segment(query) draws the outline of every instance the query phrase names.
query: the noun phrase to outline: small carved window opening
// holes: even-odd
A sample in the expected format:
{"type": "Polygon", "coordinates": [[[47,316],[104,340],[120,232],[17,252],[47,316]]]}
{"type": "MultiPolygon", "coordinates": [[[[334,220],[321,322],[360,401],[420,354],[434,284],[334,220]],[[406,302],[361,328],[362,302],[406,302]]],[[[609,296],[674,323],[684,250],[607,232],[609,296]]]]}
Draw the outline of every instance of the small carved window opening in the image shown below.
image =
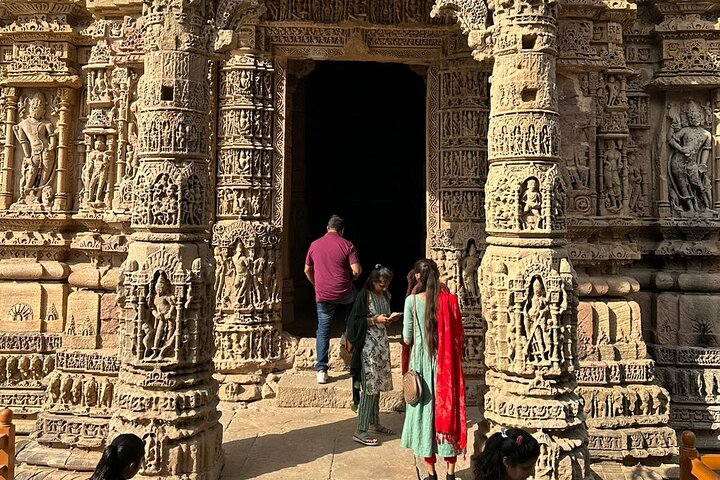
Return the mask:
{"type": "Polygon", "coordinates": [[[527,87],[526,87],[522,90],[521,94],[521,98],[523,102],[533,102],[536,100],[538,91],[537,88],[527,87]]]}
{"type": "Polygon", "coordinates": [[[174,97],[174,91],[173,86],[169,86],[163,85],[161,88],[161,100],[166,101],[172,101],[174,97]]]}
{"type": "Polygon", "coordinates": [[[526,50],[531,50],[535,48],[536,41],[537,39],[537,35],[533,34],[522,35],[522,48],[526,50]]]}

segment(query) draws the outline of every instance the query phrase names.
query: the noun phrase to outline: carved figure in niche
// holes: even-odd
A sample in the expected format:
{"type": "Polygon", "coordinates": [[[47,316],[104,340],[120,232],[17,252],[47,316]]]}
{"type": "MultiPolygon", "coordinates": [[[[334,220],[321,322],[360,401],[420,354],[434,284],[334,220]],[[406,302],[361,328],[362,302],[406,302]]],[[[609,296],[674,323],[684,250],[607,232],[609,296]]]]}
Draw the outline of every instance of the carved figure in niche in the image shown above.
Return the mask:
{"type": "Polygon", "coordinates": [[[534,229],[542,227],[541,212],[542,199],[541,194],[538,190],[538,184],[537,179],[532,178],[527,180],[524,192],[521,198],[521,212],[520,221],[522,229],[534,229]]]}
{"type": "Polygon", "coordinates": [[[235,303],[236,308],[249,304],[250,296],[250,279],[252,260],[243,254],[244,247],[239,243],[232,258],[232,261],[235,275],[233,285],[237,296],[235,303]]]}
{"type": "Polygon", "coordinates": [[[470,299],[475,299],[479,298],[478,287],[478,271],[481,261],[477,252],[476,244],[474,239],[469,239],[464,258],[461,261],[462,277],[466,295],[470,299]]]}
{"type": "Polygon", "coordinates": [[[33,356],[30,361],[30,377],[34,380],[40,380],[44,377],[43,366],[43,362],[40,356],[33,356]]]}
{"type": "Polygon", "coordinates": [[[61,402],[68,404],[72,403],[72,378],[68,375],[63,375],[61,381],[60,387],[61,395],[61,402]]]}
{"type": "Polygon", "coordinates": [[[174,339],[176,326],[176,299],[172,292],[172,287],[165,273],[161,272],[158,276],[155,285],[155,290],[151,304],[151,311],[154,321],[154,328],[152,332],[153,343],[150,351],[146,350],[145,354],[147,359],[157,359],[165,356],[168,348],[172,347],[174,339]]]}
{"type": "Polygon", "coordinates": [[[88,380],[85,381],[83,391],[83,404],[87,407],[93,407],[97,405],[97,401],[98,387],[97,383],[94,377],[90,376],[88,380]]]}
{"type": "Polygon", "coordinates": [[[214,289],[216,293],[216,302],[219,307],[224,307],[228,300],[225,294],[227,263],[227,259],[223,253],[219,248],[215,248],[215,261],[216,265],[214,289]]]}
{"type": "Polygon", "coordinates": [[[100,405],[108,408],[112,406],[113,388],[114,384],[106,377],[102,384],[100,398],[100,405]]]}
{"type": "Polygon", "coordinates": [[[23,381],[31,379],[30,365],[30,361],[28,357],[23,356],[18,359],[18,380],[23,381]]]}
{"type": "Polygon", "coordinates": [[[643,178],[641,170],[637,164],[637,156],[633,153],[628,153],[628,160],[629,174],[628,172],[630,187],[629,205],[632,211],[636,213],[642,213],[644,206],[642,195],[643,178]]]}
{"type": "Polygon", "coordinates": [[[571,186],[577,190],[589,188],[590,184],[589,150],[589,146],[585,144],[573,148],[574,156],[573,155],[574,165],[568,167],[571,186]]]}
{"type": "Polygon", "coordinates": [[[26,99],[24,107],[21,111],[25,112],[26,118],[13,127],[15,136],[22,149],[23,159],[21,171],[20,192],[22,198],[32,191],[40,189],[49,183],[55,167],[55,152],[57,145],[57,136],[53,124],[45,119],[46,109],[46,99],[43,93],[37,92],[26,99]]]}
{"type": "Polygon", "coordinates": [[[603,171],[604,189],[606,197],[605,200],[605,207],[613,209],[619,209],[622,205],[622,186],[620,172],[622,161],[622,154],[614,140],[608,140],[606,144],[606,149],[603,164],[603,171]]]}
{"type": "Polygon", "coordinates": [[[553,345],[552,338],[552,334],[549,330],[549,321],[551,316],[550,307],[542,281],[539,277],[534,277],[531,283],[530,292],[524,311],[524,327],[527,340],[526,353],[526,358],[531,362],[541,362],[548,359],[550,351],[553,345]]]}
{"type": "Polygon", "coordinates": [[[708,161],[710,157],[712,146],[712,134],[703,127],[705,116],[703,109],[692,99],[685,103],[683,110],[684,116],[677,115],[677,111],[669,107],[670,111],[668,115],[672,121],[672,132],[668,140],[669,145],[673,150],[670,155],[668,168],[671,202],[675,211],[686,212],[701,212],[710,209],[712,205],[710,178],[708,170],[708,161]]]}
{"type": "Polygon", "coordinates": [[[81,378],[75,378],[72,382],[71,393],[72,391],[72,403],[76,405],[80,405],[82,398],[83,386],[83,382],[81,378]]]}
{"type": "Polygon", "coordinates": [[[106,140],[104,136],[98,136],[94,143],[94,148],[89,152],[82,176],[86,192],[88,202],[93,203],[97,202],[101,203],[105,202],[106,191],[107,169],[110,159],[110,153],[107,149],[106,140]]]}
{"type": "Polygon", "coordinates": [[[58,403],[61,398],[61,375],[54,375],[50,380],[47,388],[48,392],[49,400],[51,404],[58,403]]]}
{"type": "Polygon", "coordinates": [[[607,96],[607,106],[617,106],[623,104],[623,98],[622,85],[616,76],[611,74],[607,76],[605,84],[607,96]]]}
{"type": "Polygon", "coordinates": [[[252,270],[253,275],[252,277],[255,283],[255,287],[253,291],[255,297],[254,304],[260,304],[267,299],[267,286],[264,282],[265,278],[264,273],[266,266],[266,260],[261,248],[259,256],[253,261],[252,270]]]}
{"type": "Polygon", "coordinates": [[[14,382],[19,380],[18,369],[18,361],[17,357],[9,357],[7,361],[6,368],[6,373],[7,371],[6,377],[9,382],[14,382]]]}
{"type": "Polygon", "coordinates": [[[43,361],[43,369],[44,375],[47,375],[54,371],[55,363],[54,357],[50,356],[45,356],[44,360],[43,361]]]}

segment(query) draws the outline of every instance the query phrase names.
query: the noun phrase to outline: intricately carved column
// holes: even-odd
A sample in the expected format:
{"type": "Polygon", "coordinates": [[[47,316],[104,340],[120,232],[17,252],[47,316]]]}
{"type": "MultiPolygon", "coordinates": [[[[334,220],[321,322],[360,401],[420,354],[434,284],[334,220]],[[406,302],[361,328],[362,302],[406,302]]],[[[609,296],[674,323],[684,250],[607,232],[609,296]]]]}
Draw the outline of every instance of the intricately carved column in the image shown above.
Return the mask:
{"type": "Polygon", "coordinates": [[[18,95],[18,89],[14,87],[6,87],[2,89],[5,105],[3,120],[4,126],[4,131],[3,135],[4,139],[2,173],[0,188],[0,209],[4,210],[9,208],[13,201],[14,189],[14,163],[15,141],[13,129],[17,117],[18,95]]]}
{"type": "Polygon", "coordinates": [[[114,414],[110,424],[111,436],[123,432],[133,432],[145,439],[146,451],[143,475],[166,479],[217,479],[222,462],[222,430],[217,409],[217,386],[213,376],[213,265],[208,242],[209,176],[211,39],[211,31],[208,21],[213,4],[212,0],[145,0],[144,8],[145,73],[139,83],[139,166],[132,193],[132,226],[135,232],[118,281],[118,303],[121,307],[120,340],[121,367],[114,414]]]}
{"type": "Polygon", "coordinates": [[[470,0],[449,2],[439,0],[435,10],[453,4],[477,59],[486,58],[491,39],[494,62],[491,84],[491,104],[488,141],[489,172],[485,192],[487,247],[481,266],[482,309],[488,328],[485,341],[486,381],[488,386],[484,415],[492,427],[520,427],[532,432],[542,444],[535,479],[582,479],[588,475],[587,435],[581,399],[575,391],[578,362],[576,355],[577,289],[576,277],[565,248],[565,188],[559,169],[560,141],[555,71],[557,52],[557,3],[553,0],[492,2],[493,28],[485,29],[487,14],[482,3],[470,0]]]}
{"type": "Polygon", "coordinates": [[[54,200],[54,210],[67,211],[70,206],[70,199],[73,193],[72,190],[71,179],[72,175],[71,168],[71,148],[73,125],[72,103],[77,97],[75,90],[68,88],[58,89],[59,112],[57,125],[58,143],[56,187],[56,192],[54,200]]]}

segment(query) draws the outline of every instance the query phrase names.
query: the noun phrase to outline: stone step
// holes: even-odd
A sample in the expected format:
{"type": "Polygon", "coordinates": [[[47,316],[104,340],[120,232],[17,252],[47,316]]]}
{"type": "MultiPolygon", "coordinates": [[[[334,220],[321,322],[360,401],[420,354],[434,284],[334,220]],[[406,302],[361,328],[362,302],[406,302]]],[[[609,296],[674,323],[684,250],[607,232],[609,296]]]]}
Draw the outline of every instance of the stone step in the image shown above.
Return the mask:
{"type": "MultiPolygon", "coordinates": [[[[322,385],[317,383],[315,372],[303,371],[288,371],[281,378],[277,387],[276,404],[281,407],[313,407],[336,408],[350,408],[352,401],[351,381],[349,373],[345,371],[337,372],[329,371],[329,383],[322,385]]],[[[384,412],[397,411],[403,411],[405,406],[402,391],[402,376],[398,373],[393,373],[393,384],[394,390],[389,392],[382,392],[380,396],[380,410],[384,412]]]]}
{"type": "MultiPolygon", "coordinates": [[[[293,369],[303,371],[314,371],[316,338],[312,337],[306,337],[299,339],[297,348],[293,362],[293,369]]],[[[340,347],[340,338],[331,338],[329,344],[329,369],[336,371],[347,370],[352,356],[340,347]]],[[[401,358],[402,346],[399,334],[390,337],[390,359],[393,370],[399,370],[401,366],[401,358]]]]}

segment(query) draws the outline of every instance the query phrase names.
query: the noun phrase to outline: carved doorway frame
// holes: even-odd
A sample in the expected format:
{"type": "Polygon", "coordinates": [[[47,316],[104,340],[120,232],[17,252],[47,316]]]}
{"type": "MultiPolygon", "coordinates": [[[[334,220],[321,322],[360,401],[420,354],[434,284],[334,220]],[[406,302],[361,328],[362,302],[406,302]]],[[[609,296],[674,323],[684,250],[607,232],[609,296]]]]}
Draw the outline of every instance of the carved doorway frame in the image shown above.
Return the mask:
{"type": "MultiPolygon", "coordinates": [[[[288,61],[333,61],[374,62],[404,64],[413,67],[427,67],[426,81],[426,148],[425,161],[426,183],[426,228],[440,224],[440,209],[438,203],[438,169],[433,167],[438,161],[439,131],[437,125],[438,97],[438,65],[446,59],[447,45],[456,32],[455,28],[443,26],[410,28],[376,25],[359,25],[342,26],[335,24],[320,25],[303,22],[270,22],[260,25],[264,30],[265,51],[272,57],[275,74],[274,97],[275,105],[273,170],[276,174],[274,179],[283,179],[274,186],[273,225],[282,228],[283,262],[283,304],[294,301],[290,283],[289,238],[288,228],[284,228],[291,204],[286,185],[291,185],[292,180],[289,165],[288,132],[293,126],[288,110],[288,61]]],[[[285,325],[288,309],[284,308],[281,321],[285,325]]],[[[429,240],[426,244],[426,253],[429,253],[429,240]]]]}

